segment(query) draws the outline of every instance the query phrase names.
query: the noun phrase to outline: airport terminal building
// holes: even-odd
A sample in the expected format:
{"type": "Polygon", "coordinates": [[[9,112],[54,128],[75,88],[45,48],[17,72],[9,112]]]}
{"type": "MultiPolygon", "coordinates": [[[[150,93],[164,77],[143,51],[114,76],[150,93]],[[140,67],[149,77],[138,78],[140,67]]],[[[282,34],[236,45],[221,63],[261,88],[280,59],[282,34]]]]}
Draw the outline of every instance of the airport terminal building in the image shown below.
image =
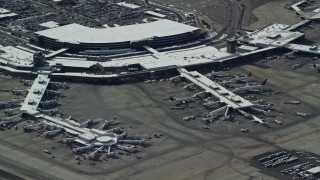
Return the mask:
{"type": "Polygon", "coordinates": [[[131,49],[138,50],[142,49],[145,44],[153,48],[160,47],[170,46],[182,43],[193,42],[201,38],[203,34],[201,29],[169,20],[164,19],[148,23],[106,28],[92,28],[76,24],[71,24],[37,32],[36,33],[40,45],[53,49],[69,48],[70,52],[91,51],[98,51],[127,50],[131,49]]]}

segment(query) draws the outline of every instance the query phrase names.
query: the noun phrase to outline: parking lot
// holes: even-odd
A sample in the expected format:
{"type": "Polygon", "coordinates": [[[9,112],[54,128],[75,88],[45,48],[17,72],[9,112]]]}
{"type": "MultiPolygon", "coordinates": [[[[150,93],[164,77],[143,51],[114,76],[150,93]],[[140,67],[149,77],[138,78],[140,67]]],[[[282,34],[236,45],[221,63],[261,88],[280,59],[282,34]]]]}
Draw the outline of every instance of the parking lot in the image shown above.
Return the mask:
{"type": "Polygon", "coordinates": [[[317,177],[311,178],[312,176],[306,173],[307,170],[320,165],[319,155],[313,153],[302,151],[293,151],[281,150],[283,151],[270,152],[260,155],[256,157],[251,161],[252,165],[257,167],[263,171],[264,173],[271,174],[276,177],[283,179],[304,179],[309,177],[310,179],[316,179],[317,177]]]}
{"type": "Polygon", "coordinates": [[[177,17],[173,14],[167,11],[158,8],[148,7],[143,3],[139,1],[135,1],[129,2],[142,7],[138,9],[132,9],[115,4],[119,1],[106,2],[94,1],[79,1],[75,3],[58,5],[53,2],[43,1],[39,1],[35,2],[31,0],[26,1],[16,0],[15,1],[1,0],[0,3],[3,4],[2,8],[7,9],[14,13],[18,14],[18,18],[11,18],[0,20],[1,25],[10,29],[10,30],[23,36],[33,36],[32,33],[38,31],[47,29],[39,24],[50,21],[54,21],[60,25],[64,25],[72,23],[76,23],[90,27],[98,27],[103,28],[103,25],[114,26],[141,23],[152,20],[152,17],[144,14],[144,11],[151,10],[166,15],[168,19],[176,20],[177,17]]]}

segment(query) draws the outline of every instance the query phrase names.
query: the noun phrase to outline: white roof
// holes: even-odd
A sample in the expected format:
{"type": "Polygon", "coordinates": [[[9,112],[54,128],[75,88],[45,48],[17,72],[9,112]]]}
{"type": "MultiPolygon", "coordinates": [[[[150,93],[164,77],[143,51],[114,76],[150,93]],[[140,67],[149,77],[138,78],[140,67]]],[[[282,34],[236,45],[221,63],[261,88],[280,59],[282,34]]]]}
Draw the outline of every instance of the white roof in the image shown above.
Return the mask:
{"type": "Polygon", "coordinates": [[[291,27],[286,30],[291,31],[297,28],[306,24],[310,22],[312,20],[307,19],[305,20],[300,22],[291,26],[291,27]]]}
{"type": "Polygon", "coordinates": [[[116,3],[117,5],[129,8],[130,9],[138,9],[142,7],[131,3],[121,2],[118,3],[116,3]]]}
{"type": "Polygon", "coordinates": [[[320,50],[319,48],[313,49],[312,50],[312,46],[304,45],[289,43],[291,44],[287,44],[287,45],[283,47],[296,51],[299,51],[309,53],[316,54],[320,55],[320,50]]]}
{"type": "Polygon", "coordinates": [[[105,143],[109,142],[115,139],[109,136],[102,136],[100,137],[99,137],[96,139],[98,142],[105,143]]]}
{"type": "Polygon", "coordinates": [[[19,49],[15,47],[9,46],[4,47],[0,48],[0,50],[4,51],[6,53],[0,53],[0,57],[8,62],[12,64],[25,65],[31,65],[33,61],[33,54],[24,50],[19,49]]]}
{"type": "Polygon", "coordinates": [[[313,19],[320,19],[320,13],[318,13],[314,15],[310,18],[313,19]]]}
{"type": "Polygon", "coordinates": [[[3,9],[5,8],[0,8],[0,14],[9,13],[10,11],[11,10],[3,9]]]}
{"type": "Polygon", "coordinates": [[[293,41],[303,36],[304,36],[304,34],[299,32],[293,32],[286,30],[290,27],[288,25],[278,24],[274,24],[264,29],[252,32],[247,35],[241,39],[241,41],[246,42],[251,45],[259,47],[266,47],[271,46],[276,47],[280,47],[285,45],[292,41],[293,41]]]}
{"type": "Polygon", "coordinates": [[[253,51],[259,49],[258,47],[250,46],[246,45],[242,45],[237,48],[239,49],[250,51],[253,51]]]}
{"type": "Polygon", "coordinates": [[[303,17],[307,19],[312,19],[312,20],[316,19],[320,19],[320,13],[319,8],[313,11],[313,13],[303,12],[303,10],[302,10],[297,6],[299,6],[309,1],[307,0],[303,0],[298,2],[297,3],[292,5],[291,8],[293,9],[299,14],[303,17]]]}
{"type": "MultiPolygon", "coordinates": [[[[71,60],[66,57],[57,57],[48,62],[52,65],[56,65],[61,64],[62,66],[73,67],[78,67],[87,68],[98,63],[106,68],[111,67],[122,67],[134,64],[139,64],[146,69],[150,70],[174,66],[180,67],[184,67],[203,64],[215,62],[219,62],[238,57],[247,55],[253,53],[261,52],[275,48],[276,47],[271,47],[240,54],[241,53],[231,54],[221,51],[211,46],[202,45],[200,46],[184,49],[175,50],[173,51],[161,52],[156,55],[152,54],[147,54],[128,57],[116,58],[111,59],[111,61],[102,62],[94,61],[87,61],[83,59],[75,60],[71,60]]],[[[51,75],[64,76],[68,76],[95,77],[99,78],[108,77],[116,77],[116,74],[112,75],[97,75],[82,73],[54,73],[51,75]]]]}
{"type": "Polygon", "coordinates": [[[5,14],[0,14],[0,19],[4,18],[17,16],[17,14],[15,13],[7,13],[5,14]]]}
{"type": "Polygon", "coordinates": [[[198,28],[165,19],[153,22],[135,25],[122,26],[110,28],[92,28],[84,26],[77,24],[71,24],[51,29],[36,32],[36,34],[50,38],[61,42],[76,43],[115,43],[120,42],[135,41],[152,38],[156,36],[161,37],[170,36],[174,35],[181,34],[198,30],[198,28]]]}
{"type": "Polygon", "coordinates": [[[52,28],[59,27],[60,26],[59,23],[53,21],[49,21],[41,24],[38,24],[43,27],[52,28]]]}
{"type": "Polygon", "coordinates": [[[79,139],[80,138],[86,141],[91,141],[95,139],[96,137],[94,134],[90,133],[87,133],[79,135],[79,139]]]}
{"type": "Polygon", "coordinates": [[[164,18],[167,16],[153,11],[146,11],[145,14],[158,17],[160,18],[164,18]]]}
{"type": "Polygon", "coordinates": [[[99,62],[97,61],[92,61],[78,60],[74,60],[58,58],[54,58],[52,61],[48,61],[50,65],[62,65],[66,67],[73,67],[88,68],[96,64],[97,63],[99,62]]]}
{"type": "Polygon", "coordinates": [[[320,166],[319,166],[312,168],[306,171],[312,174],[316,174],[320,172],[320,166]]]}
{"type": "Polygon", "coordinates": [[[199,47],[194,47],[186,49],[177,50],[159,54],[155,56],[150,54],[130,57],[116,58],[111,60],[113,61],[101,62],[100,64],[105,67],[117,67],[126,66],[132,64],[139,64],[145,68],[151,70],[149,69],[154,69],[163,67],[176,66],[181,67],[210,62],[217,61],[222,58],[229,56],[234,56],[224,52],[222,52],[215,48],[211,46],[197,46],[199,47]]]}

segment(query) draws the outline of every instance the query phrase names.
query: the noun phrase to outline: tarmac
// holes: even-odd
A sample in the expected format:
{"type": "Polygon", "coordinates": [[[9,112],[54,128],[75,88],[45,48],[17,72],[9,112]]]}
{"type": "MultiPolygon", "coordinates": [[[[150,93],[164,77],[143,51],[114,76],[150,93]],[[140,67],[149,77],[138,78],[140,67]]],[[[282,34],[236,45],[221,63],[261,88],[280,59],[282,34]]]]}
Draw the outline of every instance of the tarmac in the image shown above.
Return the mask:
{"type": "MultiPolygon", "coordinates": [[[[246,65],[230,70],[231,74],[252,72],[256,83],[268,77],[268,83],[273,91],[279,91],[278,95],[270,95],[270,92],[253,95],[257,98],[264,98],[276,105],[277,110],[286,114],[279,113],[275,118],[270,118],[271,128],[252,123],[238,115],[232,122],[219,121],[211,125],[211,129],[207,130],[203,129],[199,118],[186,122],[181,119],[188,115],[202,116],[208,112],[199,102],[192,104],[193,108],[188,108],[184,110],[170,110],[171,103],[161,99],[170,95],[181,97],[192,95],[196,92],[183,90],[183,85],[176,86],[168,81],[150,83],[140,83],[112,86],[105,86],[71,83],[71,89],[63,90],[64,98],[58,98],[61,104],[58,108],[64,117],[71,116],[82,122],[90,118],[110,118],[114,116],[119,116],[120,126],[127,130],[130,135],[144,137],[152,137],[152,133],[161,133],[163,137],[150,139],[151,146],[143,149],[137,154],[125,155],[119,155],[119,159],[101,160],[92,165],[90,161],[82,160],[79,166],[69,148],[58,142],[62,140],[62,135],[49,139],[44,139],[35,133],[22,133],[21,122],[18,126],[19,130],[6,130],[1,132],[0,146],[1,150],[0,160],[6,168],[17,168],[22,175],[35,179],[45,177],[53,179],[65,178],[76,179],[207,179],[262,179],[280,178],[262,174],[256,167],[252,167],[250,163],[252,158],[263,153],[283,149],[296,150],[294,149],[307,150],[319,155],[320,149],[317,145],[318,133],[320,128],[318,111],[319,89],[318,73],[312,69],[311,57],[298,57],[292,60],[281,57],[262,63],[258,62],[251,65],[246,65]],[[311,117],[306,119],[291,114],[295,111],[299,111],[311,113],[311,117]],[[292,70],[291,66],[301,61],[306,62],[300,69],[292,70]],[[283,103],[290,100],[300,100],[302,105],[288,105],[283,103]],[[280,118],[283,125],[278,125],[271,122],[271,120],[280,118]],[[250,133],[239,132],[242,127],[249,127],[250,133]],[[54,153],[50,155],[42,153],[43,149],[49,149],[54,153]],[[135,159],[137,155],[143,158],[135,159]],[[31,169],[34,173],[30,174],[31,169]]],[[[24,88],[17,80],[2,76],[0,80],[8,90],[15,87],[24,88]]],[[[3,92],[1,97],[2,101],[12,96],[9,92],[3,92]]]]}
{"type": "MultiPolygon", "coordinates": [[[[234,75],[238,73],[245,74],[252,72],[255,82],[260,82],[268,77],[268,85],[272,91],[253,95],[258,99],[264,98],[275,106],[275,117],[265,118],[270,127],[260,126],[238,115],[231,122],[219,120],[210,125],[210,129],[203,129],[199,118],[210,111],[202,107],[203,101],[198,101],[185,110],[169,110],[173,104],[161,99],[170,95],[181,97],[193,95],[195,91],[187,91],[183,89],[183,84],[175,85],[167,81],[151,83],[140,83],[112,86],[108,86],[74,83],[70,84],[71,88],[62,92],[66,96],[58,100],[61,105],[57,107],[63,118],[70,116],[82,123],[90,118],[94,119],[99,118],[108,119],[119,115],[120,126],[127,130],[129,135],[147,138],[151,146],[144,148],[137,154],[123,155],[117,154],[120,158],[94,161],[85,160],[81,157],[80,166],[71,151],[71,147],[61,144],[64,134],[60,135],[51,139],[44,139],[35,132],[25,134],[22,129],[24,122],[18,124],[18,130],[11,129],[0,131],[0,169],[9,173],[0,173],[8,178],[15,178],[12,174],[25,179],[154,179],[240,179],[282,179],[282,176],[271,171],[263,171],[251,163],[253,158],[262,154],[279,150],[300,150],[320,154],[319,138],[320,122],[319,108],[320,98],[320,90],[319,73],[312,68],[312,63],[319,63],[319,60],[313,61],[311,57],[301,55],[289,60],[283,56],[274,59],[233,68],[229,72],[234,75]],[[311,113],[310,117],[304,118],[293,115],[295,111],[311,113]],[[291,100],[301,100],[301,105],[292,105],[283,103],[291,100]],[[186,122],[181,119],[190,115],[195,115],[197,119],[186,122]],[[283,121],[282,126],[272,122],[275,118],[283,121]],[[249,128],[250,133],[241,133],[240,129],[245,127],[249,128]],[[53,151],[51,155],[43,153],[44,148],[53,151]],[[301,68],[295,69],[291,68],[296,64],[301,64],[301,68]],[[162,134],[160,138],[153,137],[154,133],[162,134]],[[278,95],[271,93],[278,91],[278,95]]],[[[254,11],[259,20],[251,27],[262,27],[279,19],[286,23],[288,18],[294,24],[297,19],[292,11],[277,19],[278,13],[265,15],[275,4],[267,4],[254,11]]],[[[27,89],[17,79],[1,75],[0,79],[1,89],[27,89]]],[[[311,39],[309,43],[319,42],[318,23],[302,30],[307,32],[307,38],[311,39]]],[[[15,97],[9,92],[0,91],[0,102],[15,97]]],[[[5,117],[4,110],[0,110],[0,118],[5,117]]],[[[244,85],[240,84],[235,87],[244,85]]]]}

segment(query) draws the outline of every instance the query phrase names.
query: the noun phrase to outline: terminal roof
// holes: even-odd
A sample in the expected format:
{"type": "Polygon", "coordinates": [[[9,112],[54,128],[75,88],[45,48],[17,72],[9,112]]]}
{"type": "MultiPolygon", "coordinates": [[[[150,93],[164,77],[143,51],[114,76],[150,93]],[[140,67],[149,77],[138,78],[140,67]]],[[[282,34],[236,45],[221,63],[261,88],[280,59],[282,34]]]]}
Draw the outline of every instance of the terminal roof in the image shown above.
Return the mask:
{"type": "Polygon", "coordinates": [[[229,56],[235,56],[228,53],[223,52],[213,47],[209,46],[196,46],[198,47],[187,48],[189,49],[176,50],[158,54],[156,56],[148,54],[144,55],[129,57],[120,58],[116,58],[111,61],[101,63],[102,66],[107,67],[117,67],[126,66],[132,64],[139,64],[146,69],[154,69],[164,67],[175,66],[182,67],[205,63],[216,61],[222,58],[229,56]]]}
{"type": "Polygon", "coordinates": [[[286,30],[290,27],[288,25],[278,24],[274,24],[270,26],[261,30],[253,31],[255,32],[250,33],[242,38],[241,41],[248,43],[248,44],[260,47],[267,47],[271,46],[276,47],[280,47],[285,45],[292,41],[293,41],[303,36],[304,36],[304,34],[299,32],[292,32],[288,30],[286,30]]]}
{"type": "Polygon", "coordinates": [[[77,24],[71,24],[50,29],[36,32],[37,35],[44,36],[49,38],[54,39],[60,42],[65,42],[77,44],[80,43],[110,43],[138,41],[140,40],[149,39],[153,37],[161,37],[170,36],[174,35],[181,34],[198,30],[198,28],[176,22],[164,19],[153,22],[135,25],[131,25],[115,27],[111,28],[92,28],[84,26],[77,24]]]}
{"type": "Polygon", "coordinates": [[[18,49],[20,48],[9,46],[4,47],[0,48],[0,60],[4,60],[8,62],[8,63],[20,65],[31,65],[33,61],[33,54],[24,50],[18,49]]]}

